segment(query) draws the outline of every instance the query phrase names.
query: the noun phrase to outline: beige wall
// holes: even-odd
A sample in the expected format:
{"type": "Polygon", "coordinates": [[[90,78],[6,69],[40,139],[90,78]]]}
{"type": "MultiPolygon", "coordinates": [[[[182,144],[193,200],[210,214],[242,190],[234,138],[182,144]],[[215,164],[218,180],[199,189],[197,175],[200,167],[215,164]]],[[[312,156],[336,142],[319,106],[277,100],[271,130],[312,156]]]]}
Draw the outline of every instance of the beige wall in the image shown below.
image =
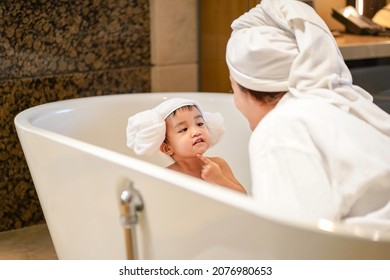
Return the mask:
{"type": "Polygon", "coordinates": [[[198,51],[197,28],[197,0],[150,0],[151,40],[152,85],[151,86],[153,92],[186,91],[198,91],[198,51]]]}

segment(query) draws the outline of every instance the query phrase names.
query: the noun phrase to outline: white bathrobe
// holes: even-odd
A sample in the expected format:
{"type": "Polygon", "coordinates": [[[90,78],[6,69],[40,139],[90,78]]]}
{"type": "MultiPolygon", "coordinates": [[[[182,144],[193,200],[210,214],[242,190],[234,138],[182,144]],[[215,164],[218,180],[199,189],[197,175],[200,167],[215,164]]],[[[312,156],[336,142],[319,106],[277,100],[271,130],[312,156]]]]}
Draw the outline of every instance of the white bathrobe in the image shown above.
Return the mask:
{"type": "Polygon", "coordinates": [[[373,225],[378,229],[390,230],[390,138],[356,117],[339,109],[333,105],[318,100],[297,98],[287,93],[255,129],[250,139],[249,150],[252,177],[253,197],[262,206],[287,216],[294,216],[314,221],[321,218],[337,221],[373,225]]]}

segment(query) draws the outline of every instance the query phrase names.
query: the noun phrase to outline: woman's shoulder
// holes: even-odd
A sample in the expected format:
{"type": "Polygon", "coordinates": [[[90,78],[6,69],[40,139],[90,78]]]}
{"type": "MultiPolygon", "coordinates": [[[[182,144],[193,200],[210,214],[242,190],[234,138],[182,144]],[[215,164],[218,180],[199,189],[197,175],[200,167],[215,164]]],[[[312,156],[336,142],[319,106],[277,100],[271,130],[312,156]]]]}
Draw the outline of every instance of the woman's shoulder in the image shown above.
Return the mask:
{"type": "Polygon", "coordinates": [[[301,115],[306,115],[307,112],[317,113],[330,112],[334,113],[335,108],[336,107],[329,102],[315,98],[296,98],[292,97],[282,104],[275,108],[278,108],[279,113],[289,115],[293,114],[298,116],[301,115]]]}
{"type": "Polygon", "coordinates": [[[332,122],[336,119],[338,120],[348,118],[348,114],[330,103],[312,98],[292,98],[279,106],[275,107],[265,118],[264,124],[268,121],[272,123],[272,127],[276,128],[279,125],[283,127],[288,127],[295,129],[295,125],[315,126],[323,124],[323,123],[332,122]]]}

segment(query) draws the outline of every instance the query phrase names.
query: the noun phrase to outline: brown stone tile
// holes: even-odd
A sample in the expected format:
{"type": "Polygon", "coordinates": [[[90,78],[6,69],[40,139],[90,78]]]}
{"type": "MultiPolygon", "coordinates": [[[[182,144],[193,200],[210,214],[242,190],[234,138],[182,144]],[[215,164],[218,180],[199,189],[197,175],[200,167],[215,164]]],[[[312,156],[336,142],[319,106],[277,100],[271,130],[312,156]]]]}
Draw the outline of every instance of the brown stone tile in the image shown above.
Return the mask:
{"type": "Polygon", "coordinates": [[[96,71],[133,67],[146,66],[150,64],[150,51],[149,0],[125,1],[110,0],[106,1],[58,1],[54,0],[37,2],[31,1],[22,2],[18,1],[4,0],[0,6],[0,33],[4,35],[0,39],[0,79],[19,78],[73,73],[77,72],[96,71]]]}

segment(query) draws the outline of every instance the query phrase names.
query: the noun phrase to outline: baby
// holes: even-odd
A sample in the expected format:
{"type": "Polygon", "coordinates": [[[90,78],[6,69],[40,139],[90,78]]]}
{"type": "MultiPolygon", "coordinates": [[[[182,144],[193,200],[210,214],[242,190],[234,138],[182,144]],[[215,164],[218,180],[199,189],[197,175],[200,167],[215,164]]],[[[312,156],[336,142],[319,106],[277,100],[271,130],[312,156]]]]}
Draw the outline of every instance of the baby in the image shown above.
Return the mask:
{"type": "Polygon", "coordinates": [[[231,169],[225,160],[219,157],[207,157],[203,155],[208,149],[220,140],[224,132],[223,119],[219,113],[215,113],[203,112],[199,104],[195,101],[182,98],[170,98],[154,108],[137,114],[129,118],[127,130],[127,145],[133,149],[136,154],[152,154],[159,151],[171,157],[175,161],[166,168],[177,171],[202,179],[208,182],[212,183],[245,193],[246,191],[235,177],[231,169]]]}

